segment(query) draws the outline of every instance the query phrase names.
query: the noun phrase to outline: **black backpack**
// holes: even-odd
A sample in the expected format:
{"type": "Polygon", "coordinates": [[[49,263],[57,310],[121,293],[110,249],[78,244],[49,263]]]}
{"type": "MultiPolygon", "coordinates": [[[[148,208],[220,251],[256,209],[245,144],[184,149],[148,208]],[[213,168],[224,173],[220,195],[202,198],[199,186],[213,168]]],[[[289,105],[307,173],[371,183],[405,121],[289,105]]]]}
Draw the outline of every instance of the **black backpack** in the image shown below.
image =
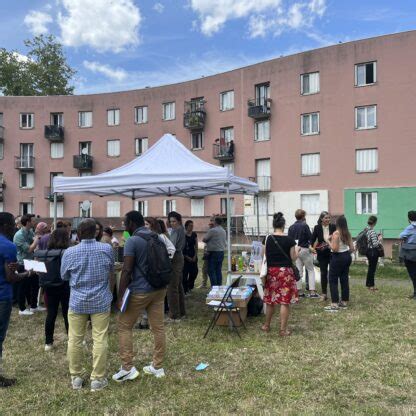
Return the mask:
{"type": "Polygon", "coordinates": [[[47,287],[58,287],[63,285],[64,281],[62,280],[60,272],[62,256],[65,250],[61,249],[61,250],[54,249],[52,250],[39,250],[34,253],[35,257],[40,261],[44,261],[47,272],[45,273],[38,273],[39,277],[39,285],[44,288],[47,287]]]}
{"type": "Polygon", "coordinates": [[[357,248],[359,254],[364,256],[367,255],[367,254],[369,247],[367,232],[367,228],[364,229],[364,230],[360,232],[356,238],[356,250],[357,248]]]}
{"type": "Polygon", "coordinates": [[[148,282],[153,288],[158,289],[166,287],[170,282],[172,274],[172,268],[171,261],[169,257],[167,249],[163,241],[161,241],[156,233],[144,233],[138,232],[133,235],[141,237],[147,242],[147,257],[148,269],[145,277],[148,282]]]}

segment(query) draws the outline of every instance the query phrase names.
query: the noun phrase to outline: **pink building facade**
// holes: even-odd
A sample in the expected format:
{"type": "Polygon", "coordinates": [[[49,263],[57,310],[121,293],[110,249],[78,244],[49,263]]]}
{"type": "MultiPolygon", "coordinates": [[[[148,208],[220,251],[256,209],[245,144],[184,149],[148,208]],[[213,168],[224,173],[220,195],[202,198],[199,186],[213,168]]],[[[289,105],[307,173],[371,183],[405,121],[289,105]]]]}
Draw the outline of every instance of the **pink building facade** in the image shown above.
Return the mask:
{"type": "MultiPolygon", "coordinates": [[[[199,157],[209,162],[227,166],[239,176],[256,179],[260,187],[259,207],[262,234],[269,230],[272,212],[283,211],[291,223],[295,208],[304,207],[308,213],[308,222],[313,226],[320,211],[327,210],[336,215],[345,212],[345,190],[361,189],[355,195],[356,203],[354,215],[377,214],[377,201],[369,188],[414,188],[415,181],[413,156],[416,152],[416,139],[412,121],[416,100],[416,30],[332,46],[260,63],[225,73],[177,84],[131,91],[80,96],[18,97],[0,97],[0,168],[2,183],[0,209],[14,213],[32,212],[43,217],[51,217],[51,205],[45,193],[54,174],[69,176],[96,174],[110,170],[132,160],[154,143],[165,133],[172,133],[199,157]]],[[[134,206],[148,215],[163,216],[167,210],[175,209],[187,217],[198,218],[205,223],[208,215],[224,212],[225,206],[220,197],[208,197],[203,200],[157,198],[133,202],[125,198],[111,197],[103,198],[81,195],[64,195],[60,201],[58,215],[67,218],[80,216],[80,202],[88,198],[92,203],[91,216],[116,220],[134,206]]],[[[256,226],[255,214],[256,208],[252,198],[235,196],[231,214],[241,217],[248,233],[256,226]]]]}

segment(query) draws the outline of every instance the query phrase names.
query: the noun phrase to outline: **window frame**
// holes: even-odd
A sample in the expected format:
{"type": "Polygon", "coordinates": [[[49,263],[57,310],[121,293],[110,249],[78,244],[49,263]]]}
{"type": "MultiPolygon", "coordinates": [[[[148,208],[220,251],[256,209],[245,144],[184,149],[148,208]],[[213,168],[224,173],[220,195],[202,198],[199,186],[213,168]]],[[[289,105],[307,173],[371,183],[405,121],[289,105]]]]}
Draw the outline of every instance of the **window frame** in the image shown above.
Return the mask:
{"type": "Polygon", "coordinates": [[[140,106],[135,106],[134,109],[134,116],[135,124],[141,125],[139,124],[144,124],[148,123],[148,107],[147,105],[144,105],[140,106]],[[138,114],[139,110],[141,110],[142,116],[142,120],[144,119],[143,115],[144,113],[144,109],[146,109],[145,113],[146,115],[146,119],[147,120],[138,122],[138,114]]]}
{"type": "Polygon", "coordinates": [[[379,171],[379,153],[378,148],[363,148],[361,149],[355,149],[355,162],[356,160],[355,166],[355,170],[357,174],[376,173],[379,171]],[[375,150],[376,152],[376,166],[375,170],[359,170],[358,167],[358,153],[360,152],[369,151],[371,150],[375,150]]]}
{"type": "Polygon", "coordinates": [[[115,200],[108,200],[110,201],[106,201],[106,214],[107,218],[120,218],[121,214],[121,201],[119,200],[113,201],[115,200]],[[109,209],[110,211],[112,210],[117,211],[113,214],[115,215],[109,215],[109,209]],[[109,206],[110,203],[114,204],[112,205],[114,206],[109,206]]]}
{"type": "Polygon", "coordinates": [[[233,90],[226,90],[228,91],[224,91],[220,92],[220,111],[222,112],[231,111],[235,109],[235,91],[233,90]],[[232,107],[228,108],[224,108],[223,105],[223,98],[226,94],[230,94],[228,93],[232,93],[232,107]]]}
{"type": "Polygon", "coordinates": [[[143,217],[147,217],[148,215],[148,200],[143,200],[139,199],[141,200],[135,200],[134,203],[134,209],[142,214],[143,217]],[[143,204],[143,213],[141,210],[139,205],[142,204],[143,204]]]}
{"type": "Polygon", "coordinates": [[[205,217],[205,200],[202,196],[202,198],[191,198],[191,203],[190,201],[191,206],[190,209],[191,213],[191,217],[197,217],[195,218],[201,217],[205,217]],[[193,208],[193,204],[196,202],[194,201],[198,201],[201,205],[202,206],[194,207],[193,208]],[[198,211],[198,210],[202,211],[202,214],[200,215],[195,215],[197,214],[193,211],[198,211]]]}
{"type": "Polygon", "coordinates": [[[301,114],[301,136],[308,136],[319,135],[320,133],[320,112],[318,111],[319,112],[315,112],[305,113],[301,114]],[[306,134],[303,130],[303,118],[306,116],[310,116],[310,122],[311,132],[307,133],[306,134]],[[317,132],[313,132],[312,129],[313,124],[312,121],[312,116],[316,114],[317,116],[317,122],[318,130],[317,132]]]}
{"type": "Polygon", "coordinates": [[[134,151],[136,156],[140,156],[142,155],[148,150],[149,146],[149,141],[148,137],[139,137],[134,139],[134,151]],[[147,149],[143,150],[143,144],[141,145],[142,149],[142,150],[139,154],[138,149],[138,143],[141,142],[143,143],[143,141],[146,141],[146,148],[147,149]]]}
{"type": "Polygon", "coordinates": [[[355,130],[359,131],[364,130],[370,130],[375,129],[378,127],[377,120],[377,104],[369,104],[371,105],[356,106],[355,109],[355,130]],[[369,127],[368,124],[368,111],[367,109],[371,107],[375,107],[374,118],[375,123],[374,126],[369,127]],[[365,127],[358,127],[358,110],[360,110],[361,109],[365,109],[365,127]]]}
{"type": "Polygon", "coordinates": [[[107,142],[107,157],[112,158],[116,158],[120,157],[121,153],[121,143],[120,139],[108,139],[107,142]],[[109,147],[110,143],[118,143],[118,154],[112,155],[110,155],[109,151],[109,147]]]}
{"type": "Polygon", "coordinates": [[[109,108],[111,109],[107,109],[107,126],[112,127],[119,126],[120,124],[120,109],[118,108],[109,108]],[[113,115],[112,116],[112,124],[109,123],[109,117],[112,111],[113,115]],[[116,123],[116,121],[117,117],[115,115],[117,111],[118,113],[118,123],[116,123]]]}
{"type": "Polygon", "coordinates": [[[93,126],[93,111],[78,111],[78,127],[81,128],[92,128],[93,126]],[[86,126],[81,125],[82,114],[84,114],[85,113],[91,113],[91,125],[84,125],[86,126]]]}
{"type": "Polygon", "coordinates": [[[377,60],[373,60],[375,61],[370,61],[358,63],[357,62],[354,66],[354,86],[358,88],[370,86],[377,84],[377,60]],[[372,64],[374,65],[373,74],[374,80],[372,83],[358,84],[358,67],[365,65],[369,65],[367,64],[372,64]]]}
{"type": "Polygon", "coordinates": [[[307,177],[316,176],[320,176],[321,172],[321,167],[320,152],[316,152],[312,153],[305,153],[301,154],[301,177],[307,177]],[[302,173],[304,172],[303,165],[303,158],[307,156],[311,156],[314,155],[319,155],[319,171],[316,173],[308,174],[302,173]]]}
{"type": "Polygon", "coordinates": [[[304,96],[312,95],[320,93],[320,71],[314,71],[312,72],[304,73],[300,75],[300,80],[301,84],[300,93],[303,97],[304,96]],[[316,92],[309,92],[307,93],[303,92],[304,86],[304,77],[307,76],[313,75],[314,74],[318,74],[318,83],[317,81],[318,88],[316,92]]]}
{"type": "Polygon", "coordinates": [[[165,121],[172,121],[176,119],[176,102],[174,101],[168,101],[170,102],[166,102],[162,103],[162,120],[165,121]],[[165,112],[166,106],[173,106],[173,118],[165,118],[166,110],[165,112]]]}
{"type": "Polygon", "coordinates": [[[36,188],[35,187],[35,176],[33,172],[25,172],[23,171],[19,173],[19,189],[28,189],[28,190],[36,188]],[[30,174],[32,178],[32,184],[31,186],[27,185],[28,181],[29,182],[27,178],[30,174]],[[26,185],[24,187],[22,184],[22,178],[24,174],[26,176],[26,185]]]}
{"type": "Polygon", "coordinates": [[[204,148],[204,131],[200,130],[202,131],[193,131],[190,133],[191,147],[190,145],[191,150],[196,151],[203,150],[204,148]],[[201,146],[199,147],[194,147],[193,136],[196,135],[200,135],[200,142],[201,146]]]}
{"type": "Polygon", "coordinates": [[[51,142],[50,145],[50,159],[64,159],[65,155],[65,147],[63,142],[51,142]],[[52,148],[54,147],[61,147],[62,149],[62,156],[57,157],[53,157],[52,154],[52,148]]]}
{"type": "Polygon", "coordinates": [[[34,206],[33,202],[20,202],[19,205],[19,215],[24,215],[23,210],[22,210],[24,203],[29,209],[27,210],[27,214],[33,214],[34,210],[34,206]]]}
{"type": "Polygon", "coordinates": [[[255,143],[260,142],[264,142],[269,141],[271,140],[270,121],[269,119],[265,119],[263,120],[259,120],[254,123],[254,141],[255,143]],[[264,124],[262,123],[268,123],[269,127],[268,128],[269,136],[267,139],[263,139],[259,140],[257,136],[258,136],[258,130],[257,126],[260,124],[264,124]]]}
{"type": "MultiPolygon", "coordinates": [[[[34,113],[22,112],[24,113],[20,113],[19,121],[19,125],[20,129],[24,130],[28,130],[36,128],[35,127],[35,120],[34,113]],[[30,116],[31,121],[31,125],[28,127],[24,127],[23,124],[23,119],[22,121],[23,116],[27,116],[26,117],[30,116]]],[[[28,118],[26,121],[27,122],[28,118]]]]}
{"type": "Polygon", "coordinates": [[[320,193],[312,192],[310,193],[301,193],[300,196],[300,207],[307,212],[307,215],[320,215],[321,211],[320,207],[321,199],[321,195],[320,193]],[[307,209],[306,208],[302,202],[303,199],[309,197],[317,197],[318,199],[318,206],[316,212],[311,212],[311,210],[307,209]]]}
{"type": "Polygon", "coordinates": [[[362,191],[358,192],[355,192],[355,214],[358,215],[377,215],[378,213],[378,192],[376,191],[362,191]],[[366,206],[371,198],[371,212],[369,212],[367,206],[365,210],[364,211],[362,202],[363,200],[363,195],[367,195],[366,201],[366,206]]]}

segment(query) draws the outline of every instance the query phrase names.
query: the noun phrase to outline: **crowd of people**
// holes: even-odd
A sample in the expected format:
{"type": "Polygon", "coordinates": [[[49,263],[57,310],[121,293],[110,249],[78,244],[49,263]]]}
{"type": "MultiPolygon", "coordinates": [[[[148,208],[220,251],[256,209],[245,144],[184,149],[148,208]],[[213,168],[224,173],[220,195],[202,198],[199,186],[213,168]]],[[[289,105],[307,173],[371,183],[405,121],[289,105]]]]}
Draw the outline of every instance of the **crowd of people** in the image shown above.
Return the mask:
{"type": "MultiPolygon", "coordinates": [[[[53,351],[55,322],[60,308],[68,338],[68,358],[72,389],[81,389],[84,385],[83,353],[86,333],[90,325],[93,342],[93,358],[90,387],[93,392],[107,387],[107,365],[108,335],[112,305],[120,311],[117,316],[120,368],[111,378],[119,383],[135,379],[140,374],[134,365],[133,328],[150,328],[154,339],[153,361],[143,368],[143,372],[158,378],[166,376],[163,366],[166,345],[164,324],[177,323],[186,318],[186,296],[193,291],[198,273],[198,238],[189,219],[183,226],[181,214],[171,211],[167,217],[167,222],[151,217],[144,218],[138,211],[129,211],[124,218],[125,235],[120,243],[110,227],[103,228],[99,221],[89,218],[82,220],[78,226],[76,236],[72,232],[71,223],[59,220],[53,230],[44,222],[34,223],[34,215],[25,215],[15,218],[11,213],[0,213],[0,387],[9,387],[15,383],[14,379],[6,378],[2,371],[2,350],[14,302],[18,305],[20,319],[29,319],[34,314],[45,310],[40,301],[42,294],[47,311],[45,321],[45,351],[53,351]],[[32,270],[25,270],[24,261],[34,259],[45,262],[46,272],[36,273],[32,270]],[[116,285],[115,261],[114,252],[123,244],[123,259],[120,279],[116,285]]],[[[312,232],[306,222],[306,212],[300,209],[295,212],[296,222],[289,227],[286,235],[286,220],[281,212],[273,216],[273,232],[264,238],[264,258],[267,264],[264,280],[264,299],[266,314],[262,330],[269,333],[275,306],[280,306],[280,336],[290,336],[288,324],[290,305],[298,301],[299,297],[327,300],[329,284],[330,302],[324,309],[329,312],[336,312],[349,306],[349,269],[355,247],[344,216],[339,216],[333,225],[329,212],[322,212],[312,232]],[[314,262],[319,265],[321,280],[321,295],[317,289],[314,262]],[[303,279],[307,285],[303,291],[303,279]]],[[[201,287],[207,287],[208,276],[212,287],[223,284],[222,268],[226,246],[226,233],[218,216],[210,220],[208,231],[203,238],[204,248],[201,287]]],[[[381,239],[374,229],[378,218],[370,216],[365,231],[368,265],[366,285],[370,291],[376,291],[375,276],[378,260],[383,253],[381,239]]],[[[399,235],[403,242],[403,258],[414,287],[413,299],[416,299],[416,210],[408,213],[409,226],[399,235]]]]}

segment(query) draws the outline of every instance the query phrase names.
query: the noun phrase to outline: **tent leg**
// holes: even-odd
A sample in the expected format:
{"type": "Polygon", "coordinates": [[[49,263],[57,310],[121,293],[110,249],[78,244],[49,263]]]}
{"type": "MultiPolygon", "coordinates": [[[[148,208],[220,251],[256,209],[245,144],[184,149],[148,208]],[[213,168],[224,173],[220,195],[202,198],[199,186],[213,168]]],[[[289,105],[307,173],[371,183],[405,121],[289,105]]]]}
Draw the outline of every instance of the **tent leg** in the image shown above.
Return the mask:
{"type": "Polygon", "coordinates": [[[226,213],[227,215],[227,262],[228,272],[231,272],[231,208],[230,199],[229,184],[226,184],[227,207],[226,213]]]}
{"type": "Polygon", "coordinates": [[[256,210],[257,214],[257,236],[258,242],[260,239],[260,222],[259,205],[259,200],[258,195],[255,195],[256,210]]]}
{"type": "Polygon", "coordinates": [[[57,194],[55,191],[53,195],[54,201],[54,211],[53,224],[53,228],[56,229],[57,217],[57,194]]]}

